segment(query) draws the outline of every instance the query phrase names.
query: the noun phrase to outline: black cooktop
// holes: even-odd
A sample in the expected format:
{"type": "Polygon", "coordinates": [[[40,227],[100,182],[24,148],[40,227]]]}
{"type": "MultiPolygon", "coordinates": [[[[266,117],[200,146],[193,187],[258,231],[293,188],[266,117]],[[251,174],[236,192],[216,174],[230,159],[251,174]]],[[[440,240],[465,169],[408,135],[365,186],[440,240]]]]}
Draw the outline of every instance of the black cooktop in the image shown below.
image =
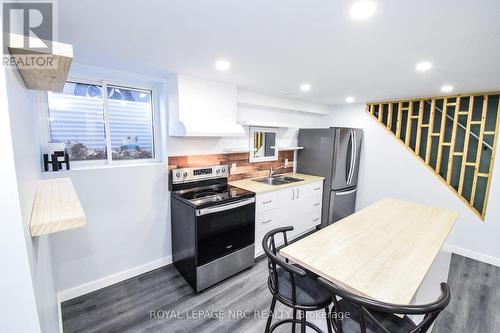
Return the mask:
{"type": "Polygon", "coordinates": [[[216,185],[211,185],[175,191],[172,194],[193,206],[197,208],[222,204],[241,199],[255,196],[255,193],[240,188],[225,184],[214,184],[216,185]]]}

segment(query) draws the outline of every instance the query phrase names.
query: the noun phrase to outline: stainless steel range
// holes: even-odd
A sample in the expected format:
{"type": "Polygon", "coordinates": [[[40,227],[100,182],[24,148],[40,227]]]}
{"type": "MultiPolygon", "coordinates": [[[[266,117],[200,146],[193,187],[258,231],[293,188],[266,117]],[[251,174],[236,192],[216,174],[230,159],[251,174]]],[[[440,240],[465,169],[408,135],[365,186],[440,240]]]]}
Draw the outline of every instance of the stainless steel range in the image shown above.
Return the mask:
{"type": "Polygon", "coordinates": [[[255,202],[255,193],[227,185],[228,169],[226,165],[178,169],[171,171],[171,192],[172,248],[174,265],[195,290],[199,292],[249,267],[254,264],[255,202]]]}

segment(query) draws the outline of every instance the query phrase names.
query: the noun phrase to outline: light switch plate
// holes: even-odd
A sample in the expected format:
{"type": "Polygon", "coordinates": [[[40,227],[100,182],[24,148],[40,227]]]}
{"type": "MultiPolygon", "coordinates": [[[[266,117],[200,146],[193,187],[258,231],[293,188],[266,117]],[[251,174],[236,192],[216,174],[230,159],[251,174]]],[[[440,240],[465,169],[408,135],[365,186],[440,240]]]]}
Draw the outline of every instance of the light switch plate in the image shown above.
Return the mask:
{"type": "Polygon", "coordinates": [[[237,166],[236,163],[232,163],[231,168],[231,173],[237,172],[236,171],[237,166]]]}
{"type": "Polygon", "coordinates": [[[286,166],[284,167],[288,167],[288,159],[285,159],[284,165],[286,166]]]}

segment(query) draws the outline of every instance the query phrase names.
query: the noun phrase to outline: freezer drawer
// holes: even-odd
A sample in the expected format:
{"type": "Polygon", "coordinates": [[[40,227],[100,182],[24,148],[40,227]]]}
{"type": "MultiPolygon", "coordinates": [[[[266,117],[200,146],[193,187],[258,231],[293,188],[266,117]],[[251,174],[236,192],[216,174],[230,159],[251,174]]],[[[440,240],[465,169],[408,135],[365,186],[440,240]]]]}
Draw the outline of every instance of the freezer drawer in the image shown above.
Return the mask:
{"type": "Polygon", "coordinates": [[[354,213],[355,209],[356,196],[357,188],[350,188],[350,189],[334,191],[332,190],[330,194],[329,213],[329,224],[336,222],[354,213]]]}

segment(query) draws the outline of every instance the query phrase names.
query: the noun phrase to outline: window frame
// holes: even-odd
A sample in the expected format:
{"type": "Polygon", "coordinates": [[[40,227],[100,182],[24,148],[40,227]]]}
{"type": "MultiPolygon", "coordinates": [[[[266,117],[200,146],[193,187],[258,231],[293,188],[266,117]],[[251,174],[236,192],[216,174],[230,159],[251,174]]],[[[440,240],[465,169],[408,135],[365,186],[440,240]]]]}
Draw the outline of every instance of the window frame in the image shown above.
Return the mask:
{"type": "MultiPolygon", "coordinates": [[[[124,82],[115,80],[99,79],[89,77],[75,76],[68,76],[65,81],[86,84],[100,85],[103,92],[102,102],[106,152],[106,159],[99,160],[77,161],[71,161],[71,165],[72,169],[77,169],[89,167],[103,167],[123,165],[132,165],[158,163],[161,162],[160,153],[160,125],[159,102],[158,98],[157,87],[150,85],[138,84],[131,82],[124,82]],[[109,122],[109,112],[107,90],[108,86],[147,92],[151,92],[151,114],[152,144],[154,157],[145,159],[134,159],[112,160],[111,134],[111,130],[109,122]]],[[[38,113],[38,120],[40,131],[40,149],[42,154],[46,152],[51,138],[49,114],[48,95],[48,91],[39,91],[37,95],[38,113]]]]}

